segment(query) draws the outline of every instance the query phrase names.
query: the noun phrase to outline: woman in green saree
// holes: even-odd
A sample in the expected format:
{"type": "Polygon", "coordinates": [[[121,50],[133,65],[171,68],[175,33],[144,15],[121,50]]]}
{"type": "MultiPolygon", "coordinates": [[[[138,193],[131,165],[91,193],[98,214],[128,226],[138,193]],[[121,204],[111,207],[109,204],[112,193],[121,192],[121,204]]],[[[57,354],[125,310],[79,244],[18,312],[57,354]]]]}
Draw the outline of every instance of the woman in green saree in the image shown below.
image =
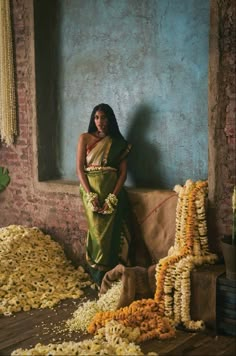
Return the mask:
{"type": "Polygon", "coordinates": [[[106,272],[110,270],[120,263],[125,265],[129,265],[129,248],[130,244],[129,213],[127,194],[123,187],[127,173],[127,161],[126,159],[131,147],[123,137],[120,132],[114,112],[110,106],[102,103],[96,106],[92,112],[88,129],[88,132],[80,135],[78,143],[77,156],[77,173],[80,183],[80,191],[88,223],[88,228],[86,250],[86,257],[91,275],[96,284],[100,287],[102,279],[106,272]]]}

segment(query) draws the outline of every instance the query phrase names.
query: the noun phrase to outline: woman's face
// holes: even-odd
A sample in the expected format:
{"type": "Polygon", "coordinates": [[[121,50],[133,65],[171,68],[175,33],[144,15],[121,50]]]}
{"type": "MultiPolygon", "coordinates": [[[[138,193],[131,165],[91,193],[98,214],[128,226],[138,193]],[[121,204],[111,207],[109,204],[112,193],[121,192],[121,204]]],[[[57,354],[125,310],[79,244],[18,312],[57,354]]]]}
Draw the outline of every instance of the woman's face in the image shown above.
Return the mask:
{"type": "Polygon", "coordinates": [[[95,113],[94,120],[95,124],[98,131],[101,132],[107,133],[108,129],[108,120],[104,112],[100,111],[98,111],[95,113]]]}

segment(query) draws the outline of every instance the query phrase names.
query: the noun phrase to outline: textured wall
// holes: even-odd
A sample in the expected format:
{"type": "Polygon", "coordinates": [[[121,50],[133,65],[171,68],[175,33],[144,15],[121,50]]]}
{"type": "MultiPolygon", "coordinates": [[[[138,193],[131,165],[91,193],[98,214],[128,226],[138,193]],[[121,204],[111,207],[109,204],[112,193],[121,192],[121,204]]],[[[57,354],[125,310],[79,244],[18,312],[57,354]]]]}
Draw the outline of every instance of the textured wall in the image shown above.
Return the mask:
{"type": "Polygon", "coordinates": [[[236,184],[236,82],[235,80],[236,66],[236,4],[231,1],[224,1],[223,3],[219,2],[220,17],[222,20],[220,28],[220,74],[219,91],[221,99],[219,103],[220,109],[220,114],[223,119],[220,126],[221,133],[224,137],[224,142],[219,143],[220,147],[223,143],[223,152],[222,168],[218,169],[218,164],[216,161],[217,173],[217,178],[221,183],[221,195],[218,195],[217,204],[217,218],[219,231],[226,233],[231,233],[232,229],[232,212],[228,213],[228,206],[231,206],[232,202],[231,198],[232,196],[233,188],[236,184]]]}
{"type": "MultiPolygon", "coordinates": [[[[53,192],[40,189],[34,182],[33,177],[35,164],[34,160],[33,129],[34,109],[34,77],[32,51],[32,0],[13,0],[13,5],[15,44],[17,88],[18,116],[19,133],[15,145],[10,147],[0,146],[0,166],[8,167],[11,177],[11,182],[5,191],[0,193],[0,226],[5,226],[11,224],[24,224],[30,226],[36,226],[52,234],[57,240],[62,241],[66,244],[68,253],[75,257],[83,259],[84,251],[84,244],[86,225],[79,196],[76,192],[72,193],[64,192],[53,192]]],[[[210,144],[214,150],[215,155],[211,154],[209,164],[211,168],[210,176],[211,180],[209,189],[211,205],[215,213],[211,221],[216,232],[213,237],[217,240],[218,236],[231,228],[231,190],[235,177],[235,54],[235,8],[230,1],[216,1],[211,1],[217,9],[219,4],[220,11],[215,14],[213,34],[216,38],[216,46],[213,51],[217,51],[218,38],[220,33],[220,59],[217,75],[217,84],[210,78],[210,90],[214,86],[216,92],[221,93],[215,98],[218,110],[214,111],[215,105],[210,106],[210,112],[216,120],[209,120],[209,128],[212,134],[210,144]]]]}
{"type": "Polygon", "coordinates": [[[236,64],[236,59],[235,55],[236,51],[236,3],[230,0],[219,0],[217,1],[212,1],[211,22],[210,55],[209,78],[210,78],[209,95],[209,188],[209,199],[210,203],[209,210],[209,229],[211,233],[212,240],[219,241],[223,234],[231,234],[232,228],[232,196],[233,188],[236,184],[236,84],[235,80],[236,64]]]}
{"type": "MultiPolygon", "coordinates": [[[[38,0],[36,19],[39,34],[35,39],[43,44],[36,58],[41,58],[37,62],[41,89],[43,75],[46,79],[42,94],[49,93],[43,104],[43,111],[39,113],[39,120],[50,122],[57,116],[57,161],[58,169],[63,178],[76,180],[75,165],[75,158],[78,135],[87,130],[89,118],[93,107],[100,102],[107,102],[112,106],[117,116],[122,132],[134,146],[129,161],[129,177],[126,185],[142,187],[171,188],[178,183],[184,183],[187,178],[202,179],[207,178],[208,162],[207,152],[208,148],[207,117],[209,12],[209,0],[182,0],[168,1],[164,0],[132,1],[121,0],[117,1],[95,0],[56,0],[50,1],[38,0]],[[44,59],[47,53],[54,55],[51,74],[46,70],[51,68],[44,59]],[[40,7],[46,7],[47,15],[41,16],[40,7]],[[45,29],[45,17],[50,19],[47,31],[45,29]],[[54,91],[56,98],[48,99],[54,91]],[[49,5],[54,11],[47,11],[49,5]],[[50,84],[54,87],[48,92],[50,84]]],[[[45,141],[45,131],[42,132],[42,141],[45,141]]],[[[49,139],[49,152],[51,145],[52,140],[49,139]]]]}

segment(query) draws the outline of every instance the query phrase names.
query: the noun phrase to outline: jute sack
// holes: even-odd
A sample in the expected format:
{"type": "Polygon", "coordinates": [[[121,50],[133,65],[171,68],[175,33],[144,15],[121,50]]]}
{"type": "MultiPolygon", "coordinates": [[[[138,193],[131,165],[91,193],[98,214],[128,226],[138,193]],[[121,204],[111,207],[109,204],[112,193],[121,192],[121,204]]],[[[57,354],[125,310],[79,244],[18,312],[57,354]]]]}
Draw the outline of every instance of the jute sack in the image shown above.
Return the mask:
{"type": "Polygon", "coordinates": [[[106,293],[111,287],[113,283],[121,279],[122,281],[122,286],[121,293],[117,308],[124,307],[130,305],[133,301],[137,299],[148,298],[152,298],[154,294],[155,288],[155,265],[151,266],[147,268],[137,266],[135,267],[126,267],[120,264],[111,270],[106,273],[102,281],[100,292],[100,294],[106,293]]]}

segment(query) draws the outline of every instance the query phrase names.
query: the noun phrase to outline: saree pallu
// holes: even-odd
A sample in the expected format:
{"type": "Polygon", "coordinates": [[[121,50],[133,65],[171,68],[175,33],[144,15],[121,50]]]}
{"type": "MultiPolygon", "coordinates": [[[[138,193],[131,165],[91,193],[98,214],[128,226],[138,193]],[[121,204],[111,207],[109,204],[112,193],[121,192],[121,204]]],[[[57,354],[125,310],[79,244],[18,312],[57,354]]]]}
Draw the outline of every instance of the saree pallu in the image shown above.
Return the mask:
{"type": "MultiPolygon", "coordinates": [[[[114,211],[110,214],[103,214],[91,211],[87,201],[84,189],[80,185],[80,192],[85,210],[88,224],[88,228],[86,248],[86,259],[88,263],[90,272],[95,282],[100,285],[103,277],[105,273],[113,268],[120,263],[129,266],[129,247],[131,239],[130,228],[128,199],[126,191],[123,187],[117,197],[118,203],[114,211]]],[[[96,142],[92,147],[88,149],[85,170],[91,191],[97,193],[100,205],[102,206],[109,193],[112,193],[116,184],[118,177],[118,168],[120,160],[125,158],[128,153],[130,148],[125,140],[111,139],[110,136],[96,142]]]]}

